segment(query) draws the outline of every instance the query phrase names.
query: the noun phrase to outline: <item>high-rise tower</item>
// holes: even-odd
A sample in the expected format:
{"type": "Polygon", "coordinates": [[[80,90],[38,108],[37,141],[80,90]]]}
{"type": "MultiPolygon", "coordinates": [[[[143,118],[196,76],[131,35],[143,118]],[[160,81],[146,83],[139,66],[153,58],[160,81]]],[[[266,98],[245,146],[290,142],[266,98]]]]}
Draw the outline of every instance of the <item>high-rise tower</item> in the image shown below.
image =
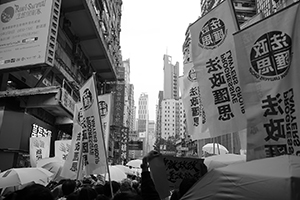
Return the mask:
{"type": "Polygon", "coordinates": [[[174,65],[172,63],[172,57],[168,55],[164,55],[163,59],[164,61],[164,83],[163,98],[166,99],[175,99],[179,98],[179,86],[178,82],[179,72],[179,62],[175,62],[177,63],[174,65]]]}

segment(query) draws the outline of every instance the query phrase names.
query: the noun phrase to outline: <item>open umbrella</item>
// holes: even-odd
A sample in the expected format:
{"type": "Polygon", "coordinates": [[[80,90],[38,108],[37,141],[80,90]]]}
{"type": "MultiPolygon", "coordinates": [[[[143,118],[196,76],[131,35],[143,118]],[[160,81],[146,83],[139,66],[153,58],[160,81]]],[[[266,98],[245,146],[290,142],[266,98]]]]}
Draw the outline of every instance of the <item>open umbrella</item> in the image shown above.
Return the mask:
{"type": "Polygon", "coordinates": [[[122,170],[125,174],[131,175],[135,175],[134,174],[133,170],[126,166],[122,165],[113,165],[113,166],[118,168],[122,170]]]}
{"type": "Polygon", "coordinates": [[[202,151],[206,152],[210,154],[227,154],[229,152],[223,145],[216,143],[209,143],[207,144],[202,147],[202,151]]]}
{"type": "Polygon", "coordinates": [[[60,175],[65,161],[60,159],[58,159],[54,157],[55,158],[48,158],[42,159],[38,161],[37,162],[37,167],[40,167],[46,169],[52,173],[54,174],[51,177],[51,179],[54,181],[58,181],[62,179],[62,177],[60,175]]]}
{"type": "Polygon", "coordinates": [[[217,199],[248,200],[260,199],[267,200],[281,199],[288,200],[300,198],[300,157],[298,156],[285,155],[276,157],[262,159],[236,164],[214,169],[210,171],[199,180],[180,200],[196,200],[200,199],[205,200],[217,199]]]}
{"type": "Polygon", "coordinates": [[[140,159],[135,159],[137,160],[132,160],[127,163],[126,166],[130,166],[134,168],[140,168],[141,163],[142,165],[142,160],[140,159]]]}
{"type": "Polygon", "coordinates": [[[216,168],[227,166],[227,165],[239,163],[246,162],[246,157],[245,155],[231,154],[223,154],[221,155],[215,155],[208,157],[207,156],[204,160],[204,164],[207,166],[208,170],[210,170],[216,168]]]}
{"type": "MultiPolygon", "coordinates": [[[[128,177],[127,176],[121,169],[117,168],[119,167],[109,165],[110,176],[111,180],[113,180],[119,182],[128,177]]],[[[107,181],[109,180],[108,176],[108,172],[106,175],[106,177],[105,175],[107,181]]]]}
{"type": "Polygon", "coordinates": [[[4,188],[14,186],[18,186],[26,184],[32,182],[32,181],[36,183],[43,183],[47,184],[47,183],[52,175],[52,173],[45,169],[41,168],[13,168],[0,173],[0,188],[4,188]]]}

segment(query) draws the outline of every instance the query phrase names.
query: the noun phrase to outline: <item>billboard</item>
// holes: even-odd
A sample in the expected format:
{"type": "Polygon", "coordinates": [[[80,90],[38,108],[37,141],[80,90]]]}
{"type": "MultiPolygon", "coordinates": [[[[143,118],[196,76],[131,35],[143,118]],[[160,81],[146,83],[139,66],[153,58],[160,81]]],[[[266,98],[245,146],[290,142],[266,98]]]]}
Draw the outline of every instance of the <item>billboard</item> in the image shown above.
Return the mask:
{"type": "Polygon", "coordinates": [[[143,141],[130,141],[128,144],[128,150],[143,150],[143,141]]]}
{"type": "Polygon", "coordinates": [[[39,64],[46,64],[49,66],[53,66],[54,60],[56,39],[58,30],[60,7],[60,1],[56,0],[18,0],[0,5],[0,70],[33,66],[39,64]]]}

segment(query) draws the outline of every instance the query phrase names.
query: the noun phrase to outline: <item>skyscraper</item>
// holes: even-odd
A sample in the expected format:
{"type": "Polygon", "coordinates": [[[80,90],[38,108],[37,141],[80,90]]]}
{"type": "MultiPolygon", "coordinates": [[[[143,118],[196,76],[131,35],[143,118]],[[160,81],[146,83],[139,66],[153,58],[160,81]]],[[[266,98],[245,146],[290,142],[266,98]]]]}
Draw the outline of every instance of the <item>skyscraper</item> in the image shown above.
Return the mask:
{"type": "Polygon", "coordinates": [[[144,148],[144,154],[147,153],[146,150],[146,145],[148,141],[147,142],[148,132],[149,112],[148,107],[148,94],[144,93],[142,93],[139,98],[138,103],[138,133],[140,136],[143,135],[144,148]]]}
{"type": "Polygon", "coordinates": [[[175,99],[179,98],[179,86],[178,82],[179,72],[179,62],[175,62],[177,63],[174,65],[172,63],[172,57],[168,55],[164,55],[163,59],[164,61],[164,83],[163,98],[166,99],[175,99]]]}

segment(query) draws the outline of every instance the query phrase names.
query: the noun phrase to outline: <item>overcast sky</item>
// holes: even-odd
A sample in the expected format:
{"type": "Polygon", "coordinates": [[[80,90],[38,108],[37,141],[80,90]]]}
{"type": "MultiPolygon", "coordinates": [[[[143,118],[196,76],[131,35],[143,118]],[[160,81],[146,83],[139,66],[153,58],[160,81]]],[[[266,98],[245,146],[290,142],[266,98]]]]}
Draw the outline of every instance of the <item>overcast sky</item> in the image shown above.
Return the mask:
{"type": "Polygon", "coordinates": [[[157,103],[159,90],[163,90],[163,55],[167,53],[168,55],[172,56],[172,63],[175,64],[177,60],[180,65],[180,74],[183,73],[183,63],[182,47],[185,37],[185,33],[188,25],[196,20],[200,15],[200,0],[123,0],[122,16],[121,21],[121,45],[123,60],[130,58],[131,70],[130,81],[134,86],[135,105],[137,106],[139,96],[142,92],[146,92],[149,97],[149,120],[155,120],[155,107],[157,103]]]}

